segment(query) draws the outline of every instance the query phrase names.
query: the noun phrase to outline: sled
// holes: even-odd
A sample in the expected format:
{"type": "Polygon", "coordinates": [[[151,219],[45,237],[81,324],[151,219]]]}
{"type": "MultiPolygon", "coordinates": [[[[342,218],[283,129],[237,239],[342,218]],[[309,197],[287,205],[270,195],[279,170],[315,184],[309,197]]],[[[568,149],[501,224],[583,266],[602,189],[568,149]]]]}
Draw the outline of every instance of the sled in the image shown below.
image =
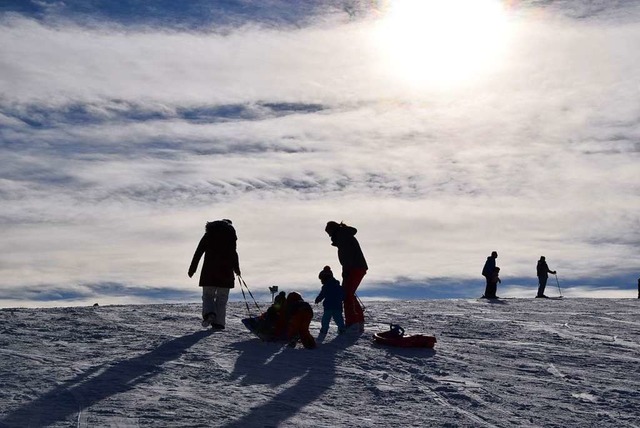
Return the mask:
{"type": "Polygon", "coordinates": [[[260,333],[258,329],[259,329],[259,321],[258,317],[248,317],[250,318],[245,318],[241,320],[243,324],[248,330],[259,338],[264,341],[268,340],[267,339],[265,335],[260,333]]]}
{"type": "Polygon", "coordinates": [[[374,333],[373,337],[375,342],[384,345],[398,347],[411,348],[416,347],[432,349],[437,341],[435,336],[429,336],[421,334],[409,335],[405,335],[402,327],[395,325],[391,325],[389,330],[384,332],[374,333]]]}
{"type": "Polygon", "coordinates": [[[260,317],[249,317],[241,320],[244,326],[252,333],[256,336],[263,341],[271,342],[280,341],[284,341],[284,338],[277,337],[264,333],[260,331],[260,321],[261,321],[260,317]]]}

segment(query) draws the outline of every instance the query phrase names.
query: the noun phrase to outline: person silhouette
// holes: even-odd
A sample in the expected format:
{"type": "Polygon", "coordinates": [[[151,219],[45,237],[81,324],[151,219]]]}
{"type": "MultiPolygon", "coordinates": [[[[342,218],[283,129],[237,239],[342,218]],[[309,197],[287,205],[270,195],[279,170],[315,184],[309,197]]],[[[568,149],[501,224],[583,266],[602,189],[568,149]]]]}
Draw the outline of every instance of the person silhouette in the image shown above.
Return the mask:
{"type": "Polygon", "coordinates": [[[550,270],[547,264],[544,256],[541,256],[537,264],[537,275],[539,283],[538,291],[536,297],[537,298],[548,298],[544,293],[548,278],[548,273],[556,274],[556,271],[550,270]]]}
{"type": "Polygon", "coordinates": [[[295,347],[299,340],[306,349],[314,349],[317,345],[315,340],[309,330],[310,323],[313,318],[313,311],[309,303],[305,301],[300,293],[296,292],[291,292],[287,295],[286,302],[287,338],[289,347],[295,347]]]}
{"type": "Polygon", "coordinates": [[[500,267],[495,266],[494,273],[491,278],[491,283],[490,294],[491,298],[498,298],[497,294],[496,296],[497,290],[497,284],[502,282],[499,276],[500,272],[500,267]]]}
{"type": "Polygon", "coordinates": [[[364,314],[362,306],[359,303],[355,293],[367,271],[368,267],[365,258],[358,241],[355,237],[357,229],[342,223],[338,223],[334,221],[330,221],[326,224],[325,231],[331,239],[332,245],[337,247],[338,251],[338,258],[342,268],[342,286],[344,290],[344,307],[346,328],[357,325],[360,332],[364,332],[364,314]]]}
{"type": "Polygon", "coordinates": [[[188,275],[191,279],[197,268],[200,259],[204,253],[204,261],[202,266],[199,284],[203,291],[202,298],[202,326],[220,330],[225,329],[226,309],[230,289],[234,288],[235,280],[234,274],[240,275],[239,259],[236,247],[237,236],[231,220],[224,219],[206,223],[205,232],[198,245],[188,271],[188,275]]]}
{"type": "Polygon", "coordinates": [[[342,334],[345,330],[343,314],[343,309],[344,291],[339,281],[335,279],[329,266],[325,266],[318,276],[322,284],[321,290],[315,300],[316,304],[323,302],[324,312],[321,321],[321,325],[320,334],[327,334],[331,319],[333,319],[338,328],[338,334],[342,334]]]}
{"type": "Polygon", "coordinates": [[[497,281],[495,281],[496,275],[496,260],[498,256],[497,252],[493,251],[486,261],[483,267],[482,274],[486,280],[485,294],[481,297],[486,298],[496,298],[497,281]]]}

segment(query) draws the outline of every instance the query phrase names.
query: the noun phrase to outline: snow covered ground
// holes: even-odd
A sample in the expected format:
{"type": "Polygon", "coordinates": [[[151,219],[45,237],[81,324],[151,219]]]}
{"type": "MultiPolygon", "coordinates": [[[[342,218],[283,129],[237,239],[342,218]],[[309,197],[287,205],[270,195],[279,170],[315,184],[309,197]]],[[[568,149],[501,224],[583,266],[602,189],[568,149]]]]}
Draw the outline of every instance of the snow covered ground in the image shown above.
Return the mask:
{"type": "MultiPolygon", "coordinates": [[[[159,427],[382,427],[441,426],[640,427],[640,299],[571,299],[557,300],[511,299],[493,302],[473,299],[367,302],[368,323],[365,333],[336,336],[334,325],[316,350],[292,349],[273,343],[263,343],[246,331],[239,320],[247,314],[244,303],[230,303],[227,330],[213,333],[200,327],[199,304],[140,305],[0,310],[0,426],[159,427]],[[401,324],[408,333],[434,333],[439,340],[434,350],[390,348],[372,344],[371,333],[386,329],[388,321],[401,324]]],[[[322,309],[317,306],[311,333],[317,334],[322,309]]]]}

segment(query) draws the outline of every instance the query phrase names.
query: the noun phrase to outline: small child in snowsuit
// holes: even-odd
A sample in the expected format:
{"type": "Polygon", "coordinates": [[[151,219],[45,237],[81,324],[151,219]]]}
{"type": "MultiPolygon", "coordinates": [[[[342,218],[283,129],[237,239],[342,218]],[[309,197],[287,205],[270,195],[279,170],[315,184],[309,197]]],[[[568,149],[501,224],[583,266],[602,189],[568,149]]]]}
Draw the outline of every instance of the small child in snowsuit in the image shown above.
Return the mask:
{"type": "Polygon", "coordinates": [[[488,278],[488,284],[487,288],[488,294],[485,294],[485,298],[493,299],[497,298],[496,294],[497,290],[497,284],[501,282],[499,275],[500,269],[499,267],[495,267],[492,274],[488,278]]]}
{"type": "Polygon", "coordinates": [[[494,273],[492,277],[492,285],[493,297],[498,297],[496,296],[497,288],[497,283],[501,283],[501,279],[499,277],[500,267],[496,267],[494,271],[494,273]]]}
{"type": "Polygon", "coordinates": [[[344,291],[338,280],[334,278],[333,274],[329,266],[325,266],[319,274],[319,278],[322,284],[321,290],[318,296],[316,297],[315,302],[317,304],[324,300],[323,306],[324,311],[321,323],[320,334],[326,334],[328,330],[331,319],[333,319],[338,328],[338,334],[342,334],[345,330],[343,314],[343,309],[344,291]]]}
{"type": "Polygon", "coordinates": [[[266,312],[259,317],[260,324],[257,329],[259,333],[273,340],[278,340],[286,337],[286,321],[285,314],[286,294],[283,290],[275,297],[274,302],[268,309],[266,312]]]}

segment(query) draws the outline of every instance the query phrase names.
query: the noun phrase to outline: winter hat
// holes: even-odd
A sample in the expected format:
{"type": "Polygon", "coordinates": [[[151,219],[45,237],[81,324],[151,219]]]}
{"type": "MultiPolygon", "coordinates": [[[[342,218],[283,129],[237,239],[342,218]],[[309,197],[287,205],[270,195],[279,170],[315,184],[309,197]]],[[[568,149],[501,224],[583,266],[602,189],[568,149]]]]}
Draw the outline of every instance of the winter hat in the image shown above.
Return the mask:
{"type": "Polygon", "coordinates": [[[286,293],[283,291],[282,291],[275,297],[274,302],[277,305],[281,305],[285,303],[286,299],[286,293]]]}
{"type": "Polygon", "coordinates": [[[287,304],[290,304],[296,302],[303,301],[303,299],[300,293],[294,291],[289,293],[286,300],[287,304]]]}
{"type": "Polygon", "coordinates": [[[321,281],[326,279],[333,278],[333,274],[330,267],[329,266],[325,266],[318,276],[321,281]]]}

